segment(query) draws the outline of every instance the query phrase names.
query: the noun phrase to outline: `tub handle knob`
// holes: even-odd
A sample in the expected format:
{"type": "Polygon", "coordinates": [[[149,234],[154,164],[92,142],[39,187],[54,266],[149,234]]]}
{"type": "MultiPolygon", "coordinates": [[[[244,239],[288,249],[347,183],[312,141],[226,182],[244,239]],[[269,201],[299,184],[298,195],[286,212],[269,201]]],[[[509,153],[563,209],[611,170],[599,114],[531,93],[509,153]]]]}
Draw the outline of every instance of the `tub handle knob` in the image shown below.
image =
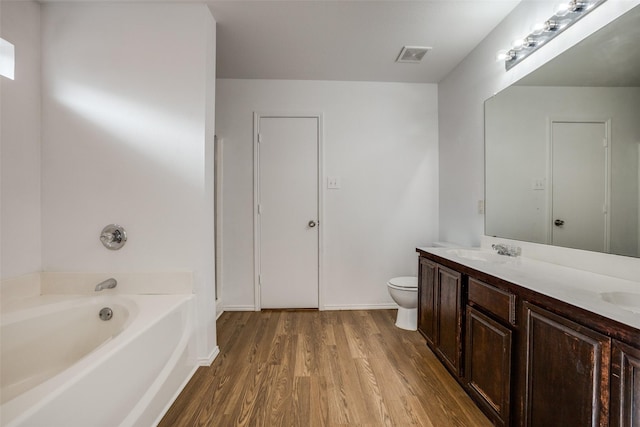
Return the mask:
{"type": "Polygon", "coordinates": [[[113,250],[117,250],[121,248],[126,243],[127,239],[126,232],[122,226],[115,224],[110,224],[104,227],[100,235],[100,240],[104,246],[108,249],[113,250]]]}

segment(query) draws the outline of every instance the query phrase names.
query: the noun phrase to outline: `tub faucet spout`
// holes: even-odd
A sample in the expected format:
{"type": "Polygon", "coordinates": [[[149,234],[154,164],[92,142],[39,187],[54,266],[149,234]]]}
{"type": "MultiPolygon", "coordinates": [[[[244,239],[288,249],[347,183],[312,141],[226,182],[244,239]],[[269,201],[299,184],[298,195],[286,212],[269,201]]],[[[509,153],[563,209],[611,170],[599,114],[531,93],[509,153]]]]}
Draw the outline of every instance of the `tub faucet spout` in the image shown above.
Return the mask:
{"type": "Polygon", "coordinates": [[[96,292],[101,291],[104,289],[111,289],[116,287],[117,283],[116,279],[112,278],[103,281],[96,285],[95,290],[96,292]]]}

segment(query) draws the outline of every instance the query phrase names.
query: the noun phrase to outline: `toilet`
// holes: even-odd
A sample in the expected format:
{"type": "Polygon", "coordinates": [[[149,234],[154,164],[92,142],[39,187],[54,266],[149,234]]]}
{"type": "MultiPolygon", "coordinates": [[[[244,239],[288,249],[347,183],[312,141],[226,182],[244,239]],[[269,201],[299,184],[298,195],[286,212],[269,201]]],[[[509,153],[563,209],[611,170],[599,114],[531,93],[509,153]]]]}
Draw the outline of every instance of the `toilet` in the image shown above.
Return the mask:
{"type": "MultiPolygon", "coordinates": [[[[391,279],[387,282],[388,291],[393,300],[399,306],[395,325],[399,328],[412,331],[417,330],[418,283],[417,277],[409,276],[404,276],[391,279]]],[[[440,242],[433,242],[426,246],[433,247],[437,247],[456,248],[461,246],[450,242],[438,241],[440,242]]]]}
{"type": "Polygon", "coordinates": [[[389,293],[392,298],[399,306],[395,325],[399,328],[412,331],[417,330],[417,317],[418,295],[418,281],[417,277],[409,276],[391,278],[387,283],[389,293]]]}

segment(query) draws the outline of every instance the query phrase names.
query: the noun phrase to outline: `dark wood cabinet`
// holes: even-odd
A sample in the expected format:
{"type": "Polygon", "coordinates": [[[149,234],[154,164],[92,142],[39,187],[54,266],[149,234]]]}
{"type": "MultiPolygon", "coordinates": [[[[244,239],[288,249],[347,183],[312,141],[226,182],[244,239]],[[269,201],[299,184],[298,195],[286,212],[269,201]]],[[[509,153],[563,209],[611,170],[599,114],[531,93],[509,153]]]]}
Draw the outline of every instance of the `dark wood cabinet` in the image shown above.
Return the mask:
{"type": "Polygon", "coordinates": [[[614,340],[612,351],[611,400],[611,426],[628,427],[640,427],[640,349],[632,347],[619,341],[614,340]]]}
{"type": "Polygon", "coordinates": [[[466,318],[465,379],[469,391],[474,399],[494,422],[496,425],[505,426],[509,425],[510,419],[512,336],[512,331],[507,327],[503,325],[470,306],[467,306],[466,318]]]}
{"type": "Polygon", "coordinates": [[[454,271],[442,266],[438,266],[436,276],[436,351],[441,357],[445,364],[451,372],[458,376],[462,376],[462,355],[463,307],[462,284],[462,275],[458,272],[454,271]]]}
{"type": "Polygon", "coordinates": [[[468,391],[480,407],[495,424],[501,426],[511,426],[511,410],[513,377],[513,329],[516,325],[516,295],[469,276],[467,288],[466,338],[464,351],[465,355],[465,383],[468,391]]]}
{"type": "Polygon", "coordinates": [[[419,267],[418,306],[418,330],[427,340],[430,344],[435,345],[436,305],[435,293],[436,289],[435,283],[436,277],[437,265],[423,257],[420,257],[419,267]]]}
{"type": "Polygon", "coordinates": [[[430,346],[443,362],[448,369],[457,376],[462,376],[462,329],[463,314],[462,275],[455,271],[421,257],[419,266],[418,313],[418,329],[427,340],[430,346]]]}
{"type": "Polygon", "coordinates": [[[524,425],[535,427],[566,426],[607,426],[609,422],[609,390],[611,338],[529,303],[525,302],[526,338],[525,376],[524,425]]]}
{"type": "Polygon", "coordinates": [[[452,260],[429,251],[417,250],[420,254],[419,271],[419,285],[418,328],[433,351],[496,426],[528,427],[640,427],[640,329],[590,311],[452,260]]]}

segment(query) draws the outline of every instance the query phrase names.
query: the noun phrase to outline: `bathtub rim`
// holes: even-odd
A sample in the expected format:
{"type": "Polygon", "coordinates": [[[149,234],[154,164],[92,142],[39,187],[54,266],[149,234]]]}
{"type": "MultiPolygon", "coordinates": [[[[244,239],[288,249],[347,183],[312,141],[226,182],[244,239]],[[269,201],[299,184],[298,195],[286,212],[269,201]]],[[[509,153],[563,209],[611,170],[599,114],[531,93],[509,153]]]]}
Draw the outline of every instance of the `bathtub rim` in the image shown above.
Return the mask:
{"type": "MultiPolygon", "coordinates": [[[[27,299],[26,304],[13,308],[4,309],[0,317],[0,326],[7,326],[14,323],[38,317],[49,315],[54,313],[87,305],[119,305],[127,309],[129,316],[128,320],[137,317],[139,310],[137,305],[131,299],[127,299],[128,295],[98,295],[84,296],[76,295],[72,296],[54,295],[56,296],[45,295],[27,299]]],[[[125,322],[125,328],[131,323],[125,322]]]]}

